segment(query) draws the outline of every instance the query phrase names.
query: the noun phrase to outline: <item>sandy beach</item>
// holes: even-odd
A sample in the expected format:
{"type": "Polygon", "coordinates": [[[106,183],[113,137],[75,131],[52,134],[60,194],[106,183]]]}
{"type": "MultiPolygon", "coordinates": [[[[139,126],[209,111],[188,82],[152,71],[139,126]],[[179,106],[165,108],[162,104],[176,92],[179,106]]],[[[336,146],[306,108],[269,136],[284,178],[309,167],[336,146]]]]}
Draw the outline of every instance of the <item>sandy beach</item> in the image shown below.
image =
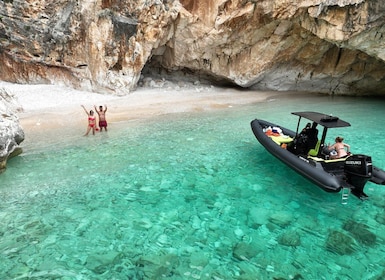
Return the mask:
{"type": "Polygon", "coordinates": [[[277,93],[267,92],[246,91],[202,85],[186,84],[182,86],[171,84],[163,87],[153,88],[140,88],[126,96],[118,96],[81,91],[66,87],[54,85],[24,85],[0,82],[0,87],[5,89],[16,97],[21,109],[19,116],[22,127],[27,135],[44,133],[49,130],[53,131],[71,127],[77,133],[85,131],[87,124],[86,115],[81,107],[83,104],[89,111],[94,106],[108,105],[107,118],[110,127],[116,122],[153,117],[159,115],[173,113],[212,110],[259,102],[277,93]]]}

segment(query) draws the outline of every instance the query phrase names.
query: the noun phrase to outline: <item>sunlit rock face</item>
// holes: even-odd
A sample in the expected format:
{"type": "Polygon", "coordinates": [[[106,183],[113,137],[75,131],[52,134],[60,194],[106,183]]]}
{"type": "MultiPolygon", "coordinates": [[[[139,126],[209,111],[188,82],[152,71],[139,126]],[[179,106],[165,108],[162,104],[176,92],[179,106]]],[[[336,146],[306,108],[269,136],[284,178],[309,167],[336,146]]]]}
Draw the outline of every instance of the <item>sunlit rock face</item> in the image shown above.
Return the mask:
{"type": "Polygon", "coordinates": [[[173,25],[179,11],[174,6],[179,3],[163,3],[159,1],[149,1],[145,0],[131,1],[110,0],[96,1],[69,1],[59,0],[35,1],[31,0],[25,1],[0,1],[0,79],[12,82],[25,83],[63,83],[74,87],[102,92],[108,91],[120,94],[124,94],[135,88],[143,67],[150,57],[153,50],[166,43],[172,35],[173,25]]]}
{"type": "Polygon", "coordinates": [[[137,86],[144,68],[149,75],[171,74],[181,79],[180,73],[189,73],[198,78],[203,77],[219,84],[231,84],[259,89],[291,90],[360,95],[364,94],[385,95],[385,52],[383,36],[385,32],[385,1],[343,0],[188,0],[151,0],[123,1],[113,0],[91,1],[16,1],[8,0],[0,2],[0,79],[13,82],[30,83],[63,83],[78,88],[118,94],[127,94],[137,86]]]}
{"type": "Polygon", "coordinates": [[[24,132],[22,128],[19,123],[19,120],[16,113],[22,109],[20,107],[12,94],[1,88],[0,89],[0,173],[4,171],[6,167],[7,160],[11,157],[20,154],[22,151],[19,145],[24,139],[24,132]]]}

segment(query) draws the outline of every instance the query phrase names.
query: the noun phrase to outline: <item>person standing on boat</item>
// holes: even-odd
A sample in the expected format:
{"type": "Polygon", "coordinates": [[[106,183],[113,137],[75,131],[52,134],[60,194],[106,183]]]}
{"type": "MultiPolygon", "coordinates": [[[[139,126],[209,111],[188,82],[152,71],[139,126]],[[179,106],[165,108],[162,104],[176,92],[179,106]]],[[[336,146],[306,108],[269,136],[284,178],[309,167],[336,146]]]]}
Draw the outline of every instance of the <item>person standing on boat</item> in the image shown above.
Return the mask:
{"type": "Polygon", "coordinates": [[[289,146],[287,148],[288,150],[297,155],[300,154],[307,154],[308,150],[309,150],[308,145],[308,134],[311,129],[311,123],[307,123],[306,125],[296,137],[295,137],[293,142],[289,144],[289,146]]]}
{"type": "Polygon", "coordinates": [[[94,111],[92,110],[89,111],[89,113],[83,105],[81,105],[83,108],[85,112],[88,116],[88,123],[87,130],[84,136],[87,136],[91,130],[92,128],[92,132],[94,136],[95,135],[96,125],[96,117],[94,115],[94,111]]]}
{"type": "Polygon", "coordinates": [[[335,140],[335,144],[328,146],[328,149],[336,152],[333,156],[331,152],[331,159],[343,158],[349,155],[350,151],[350,145],[347,144],[342,141],[344,140],[342,137],[338,136],[335,140]],[[346,151],[345,149],[346,147],[346,151]]]}
{"type": "Polygon", "coordinates": [[[308,122],[304,128],[303,127],[301,133],[299,134],[307,134],[307,132],[310,128],[311,126],[310,122],[309,124],[308,122]]]}
{"type": "Polygon", "coordinates": [[[300,149],[301,153],[306,154],[308,153],[310,149],[314,149],[317,143],[318,139],[318,134],[317,123],[315,122],[311,125],[311,127],[309,122],[300,134],[299,145],[298,145],[300,149]]]}
{"type": "Polygon", "coordinates": [[[100,133],[104,127],[106,132],[107,130],[107,124],[106,115],[107,107],[108,106],[104,105],[104,109],[103,111],[103,106],[99,106],[99,110],[97,110],[95,104],[94,106],[95,110],[97,113],[99,117],[99,123],[100,133]]]}
{"type": "Polygon", "coordinates": [[[316,145],[318,140],[318,134],[317,123],[315,122],[314,121],[311,127],[312,128],[307,129],[307,132],[306,132],[308,139],[307,145],[308,151],[311,149],[315,148],[316,145]]]}

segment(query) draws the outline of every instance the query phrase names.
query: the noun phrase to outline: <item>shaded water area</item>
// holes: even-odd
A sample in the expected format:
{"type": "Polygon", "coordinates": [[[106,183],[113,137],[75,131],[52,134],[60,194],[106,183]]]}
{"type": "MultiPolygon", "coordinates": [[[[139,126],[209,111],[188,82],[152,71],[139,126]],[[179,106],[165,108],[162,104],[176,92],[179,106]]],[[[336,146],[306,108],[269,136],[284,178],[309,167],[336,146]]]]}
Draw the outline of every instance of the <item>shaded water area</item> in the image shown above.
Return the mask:
{"type": "Polygon", "coordinates": [[[0,178],[0,279],[383,279],[385,275],[384,247],[385,227],[385,187],[368,183],[365,190],[370,199],[363,202],[351,195],[346,206],[341,204],[341,194],[327,193],[295,173],[268,153],[256,140],[250,128],[250,121],[257,117],[281,124],[295,130],[297,119],[291,112],[312,110],[337,115],[351,123],[353,127],[331,130],[327,141],[331,143],[337,134],[342,135],[351,146],[352,152],[371,155],[375,166],[385,168],[384,130],[382,126],[385,116],[385,100],[316,96],[276,97],[256,104],[237,106],[207,112],[172,114],[146,120],[135,120],[111,124],[108,133],[99,133],[95,136],[81,137],[82,131],[64,130],[61,135],[48,135],[38,144],[26,141],[23,155],[9,161],[7,170],[0,178]]]}

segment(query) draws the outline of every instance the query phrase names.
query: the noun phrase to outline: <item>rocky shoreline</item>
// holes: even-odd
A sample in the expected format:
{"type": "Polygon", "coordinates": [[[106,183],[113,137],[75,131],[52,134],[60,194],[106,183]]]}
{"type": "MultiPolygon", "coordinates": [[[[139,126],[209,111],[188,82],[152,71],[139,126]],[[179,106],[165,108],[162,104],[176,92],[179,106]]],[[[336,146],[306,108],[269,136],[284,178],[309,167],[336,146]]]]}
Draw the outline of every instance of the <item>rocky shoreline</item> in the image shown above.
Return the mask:
{"type": "Polygon", "coordinates": [[[4,89],[0,88],[0,152],[0,173],[4,171],[6,167],[7,160],[12,157],[18,155],[22,152],[22,148],[20,147],[20,143],[24,141],[24,132],[20,124],[19,119],[17,113],[21,111],[21,109],[15,101],[14,96],[8,91],[4,89]]]}

